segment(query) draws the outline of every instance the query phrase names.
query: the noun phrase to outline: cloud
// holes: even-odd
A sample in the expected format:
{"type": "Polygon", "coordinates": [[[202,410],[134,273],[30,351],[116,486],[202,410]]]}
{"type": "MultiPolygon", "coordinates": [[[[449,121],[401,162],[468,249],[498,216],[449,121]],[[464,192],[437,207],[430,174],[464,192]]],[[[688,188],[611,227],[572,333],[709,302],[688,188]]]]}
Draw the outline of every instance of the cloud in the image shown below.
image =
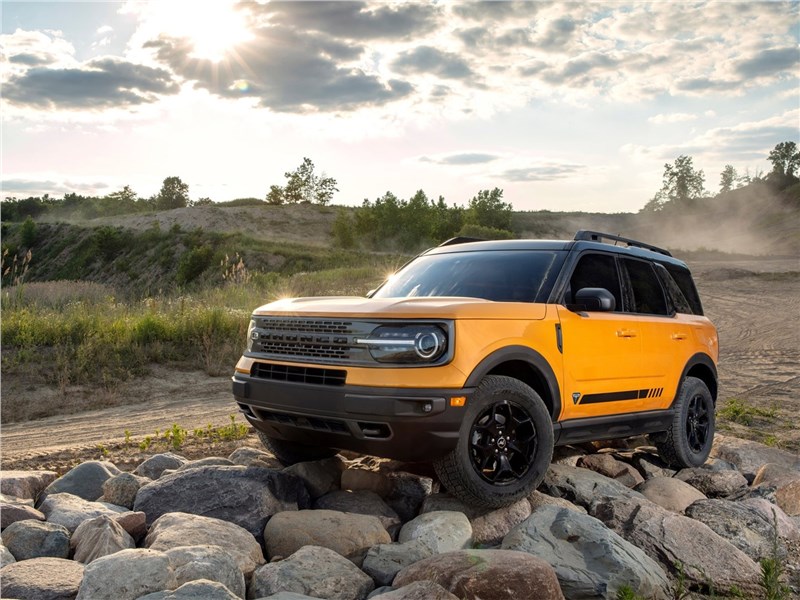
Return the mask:
{"type": "MultiPolygon", "coordinates": [[[[23,67],[74,63],[74,47],[68,42],[56,34],[48,35],[42,32],[18,29],[12,34],[0,35],[0,55],[12,65],[23,67]]],[[[19,68],[14,71],[20,72],[19,68]]]]}
{"type": "Polygon", "coordinates": [[[116,58],[107,57],[92,60],[75,68],[48,68],[36,67],[11,77],[3,86],[5,99],[14,104],[42,109],[94,109],[136,105],[156,101],[160,95],[177,93],[180,89],[167,70],[126,62],[116,58]]]}
{"type": "Polygon", "coordinates": [[[435,158],[427,157],[422,157],[420,161],[425,162],[429,162],[442,165],[464,165],[485,164],[497,160],[500,156],[491,154],[481,153],[459,153],[435,158]]]}
{"type": "Polygon", "coordinates": [[[398,40],[420,35],[436,29],[439,25],[442,9],[432,4],[406,4],[402,5],[380,4],[369,4],[362,2],[289,1],[291,2],[271,2],[255,9],[270,16],[273,22],[293,27],[299,30],[323,32],[334,37],[357,40],[398,40]]]}
{"type": "Polygon", "coordinates": [[[587,168],[586,165],[553,163],[544,163],[524,168],[515,168],[509,169],[501,173],[500,177],[511,182],[533,182],[552,181],[571,177],[587,168]]]}
{"type": "Polygon", "coordinates": [[[101,181],[77,181],[48,176],[45,180],[32,177],[16,177],[0,181],[0,189],[5,197],[16,195],[39,196],[46,194],[53,194],[60,195],[65,193],[74,192],[94,194],[99,194],[110,187],[108,183],[101,181]]]}
{"type": "Polygon", "coordinates": [[[736,73],[743,77],[752,78],[771,75],[785,71],[796,70],[797,66],[800,61],[800,50],[795,46],[771,49],[764,50],[749,58],[741,61],[735,67],[736,73]]]}
{"type": "Polygon", "coordinates": [[[539,7],[536,2],[507,2],[503,1],[489,0],[490,1],[465,2],[454,6],[452,10],[454,14],[464,19],[485,22],[491,22],[520,17],[527,17],[531,18],[536,14],[539,7]]]}
{"type": "Polygon", "coordinates": [[[103,25],[96,30],[96,35],[101,36],[110,33],[114,31],[113,27],[108,25],[103,25]]]}
{"type": "Polygon", "coordinates": [[[552,51],[564,48],[572,39],[578,27],[578,23],[570,17],[565,16],[556,19],[550,22],[547,31],[535,42],[538,47],[547,51],[552,51]]]}
{"type": "Polygon", "coordinates": [[[433,74],[446,79],[464,79],[473,77],[474,73],[466,61],[456,54],[445,52],[431,46],[419,46],[413,50],[401,54],[391,65],[402,74],[421,73],[433,74]]]}
{"type": "Polygon", "coordinates": [[[669,114],[659,114],[652,117],[648,118],[648,122],[656,124],[669,124],[694,120],[698,118],[697,115],[686,113],[671,113],[669,114]]]}

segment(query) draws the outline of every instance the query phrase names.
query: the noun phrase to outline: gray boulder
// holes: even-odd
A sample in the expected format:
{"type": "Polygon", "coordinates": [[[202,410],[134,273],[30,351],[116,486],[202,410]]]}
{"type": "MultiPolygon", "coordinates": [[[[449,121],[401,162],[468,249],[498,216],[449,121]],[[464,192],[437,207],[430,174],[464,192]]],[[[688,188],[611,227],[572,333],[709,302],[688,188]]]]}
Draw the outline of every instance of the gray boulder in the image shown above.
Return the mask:
{"type": "Polygon", "coordinates": [[[495,546],[500,545],[503,539],[512,529],[531,515],[531,504],[524,498],[508,506],[487,512],[470,520],[472,531],[473,544],[483,546],[495,546]]]}
{"type": "Polygon", "coordinates": [[[471,520],[479,516],[488,512],[480,507],[468,505],[450,494],[441,492],[431,494],[425,498],[420,508],[420,514],[442,511],[459,512],[464,514],[471,520]]]}
{"type": "Polygon", "coordinates": [[[139,598],[138,600],[239,600],[240,596],[236,595],[223,585],[215,581],[199,579],[185,583],[173,591],[163,591],[148,594],[139,598]]]}
{"type": "Polygon", "coordinates": [[[315,499],[340,488],[341,476],[345,465],[340,457],[335,456],[322,460],[302,462],[286,467],[283,471],[297,476],[303,480],[312,499],[315,499]]]}
{"type": "Polygon", "coordinates": [[[636,467],[646,480],[656,477],[672,477],[677,471],[673,469],[656,454],[642,451],[637,451],[632,455],[631,460],[632,464],[636,467]]]}
{"type": "Polygon", "coordinates": [[[777,505],[788,515],[794,517],[800,516],[800,480],[796,480],[776,488],[775,497],[777,505]]]}
{"type": "Polygon", "coordinates": [[[569,501],[564,498],[551,496],[535,490],[527,498],[527,499],[531,506],[531,512],[535,512],[540,506],[555,506],[568,509],[583,514],[587,514],[586,510],[583,506],[579,506],[569,501]]]}
{"type": "Polygon", "coordinates": [[[266,525],[264,532],[265,545],[268,558],[280,557],[285,558],[305,546],[317,546],[330,549],[360,566],[368,549],[378,544],[388,543],[392,540],[380,520],[372,516],[326,510],[307,510],[305,511],[292,511],[279,513],[272,517],[266,525]]]}
{"type": "Polygon", "coordinates": [[[206,457],[204,458],[188,461],[175,469],[171,469],[175,472],[183,471],[194,468],[206,466],[234,466],[235,464],[229,459],[221,457],[206,457]]]}
{"type": "Polygon", "coordinates": [[[77,594],[83,578],[84,566],[74,561],[57,558],[46,557],[27,560],[7,565],[0,570],[0,597],[8,599],[15,598],[22,600],[74,600],[77,594]]]}
{"type": "Polygon", "coordinates": [[[74,553],[74,560],[87,564],[98,558],[118,552],[122,550],[136,548],[135,541],[116,520],[106,515],[104,515],[82,522],[76,529],[69,543],[74,553]]]}
{"type": "Polygon", "coordinates": [[[137,494],[134,510],[145,512],[149,524],[165,513],[178,512],[200,515],[230,521],[250,531],[259,541],[263,540],[263,531],[268,519],[276,513],[309,507],[309,498],[302,479],[292,475],[258,467],[228,466],[205,466],[167,475],[141,488],[137,494]]]}
{"type": "Polygon", "coordinates": [[[70,532],[74,532],[77,527],[84,521],[103,515],[113,517],[118,514],[126,512],[125,508],[102,502],[90,502],[81,498],[68,493],[49,494],[39,507],[49,522],[64,525],[70,532]]]}
{"type": "Polygon", "coordinates": [[[749,479],[754,478],[759,469],[767,463],[772,463],[796,470],[800,469],[800,458],[797,454],[771,447],[752,441],[716,434],[710,456],[731,462],[749,479]]]}
{"type": "Polygon", "coordinates": [[[665,478],[655,477],[638,486],[637,490],[649,500],[666,509],[678,513],[683,513],[686,507],[698,500],[707,499],[703,493],[689,484],[676,478],[665,478]]]}
{"type": "Polygon", "coordinates": [[[17,562],[13,556],[6,546],[0,543],[0,568],[12,563],[17,562]]]}
{"type": "Polygon", "coordinates": [[[374,492],[366,490],[356,491],[336,490],[319,497],[314,504],[314,509],[322,509],[353,513],[377,517],[393,539],[399,530],[401,522],[396,512],[386,504],[384,500],[374,492]]]}
{"type": "Polygon", "coordinates": [[[708,498],[724,498],[746,489],[748,484],[744,476],[736,470],[725,469],[721,470],[714,470],[701,467],[682,469],[673,477],[685,482],[700,491],[708,498]]]}
{"type": "Polygon", "coordinates": [[[758,470],[752,483],[752,487],[764,486],[768,486],[776,488],[784,486],[792,482],[800,479],[800,470],[773,463],[766,463],[758,470]]]}
{"type": "Polygon", "coordinates": [[[346,490],[357,491],[371,491],[384,498],[388,497],[392,489],[392,484],[389,479],[385,474],[361,468],[349,468],[342,471],[341,482],[341,488],[346,490]]]}
{"type": "Polygon", "coordinates": [[[127,549],[95,560],[85,567],[83,579],[76,600],[135,600],[144,595],[155,592],[177,588],[175,577],[166,553],[145,549],[127,549]]]}
{"type": "Polygon", "coordinates": [[[152,480],[158,479],[166,469],[175,470],[184,464],[189,461],[182,456],[169,452],[167,453],[157,454],[150,457],[138,465],[134,471],[135,474],[146,477],[152,480]]]}
{"type": "Polygon", "coordinates": [[[274,456],[264,450],[248,447],[242,447],[235,450],[229,455],[228,459],[235,465],[248,466],[254,466],[279,470],[284,467],[274,456]]]}
{"type": "Polygon", "coordinates": [[[637,595],[649,598],[668,598],[670,585],[666,575],[659,565],[642,551],[609,529],[598,519],[554,506],[543,506],[506,536],[502,544],[503,549],[523,551],[546,559],[555,569],[563,592],[570,600],[614,598],[623,586],[628,586],[637,595]]]}
{"type": "Polygon", "coordinates": [[[430,581],[417,581],[401,588],[383,593],[372,597],[382,598],[380,600],[460,600],[456,596],[437,583],[430,581]]]}
{"type": "Polygon", "coordinates": [[[60,558],[65,559],[69,557],[70,547],[70,533],[64,526],[53,523],[43,522],[35,520],[27,520],[14,523],[4,530],[2,534],[3,543],[8,549],[17,561],[21,561],[35,558],[46,557],[60,558]]]}
{"type": "Polygon", "coordinates": [[[20,521],[32,519],[41,521],[45,521],[45,515],[28,504],[5,499],[0,502],[0,529],[4,529],[13,523],[20,521]]]}
{"type": "Polygon", "coordinates": [[[131,473],[125,472],[110,478],[103,483],[102,490],[103,490],[102,501],[127,508],[132,510],[135,500],[136,494],[141,487],[151,482],[149,478],[135,475],[131,473]]]}
{"type": "Polygon", "coordinates": [[[33,471],[25,471],[9,470],[0,472],[0,493],[17,498],[35,500],[46,487],[56,480],[58,474],[54,471],[43,470],[33,471]]]}
{"type": "Polygon", "coordinates": [[[201,545],[217,545],[229,552],[246,578],[250,576],[257,567],[265,562],[261,547],[252,534],[235,524],[217,519],[181,513],[169,513],[159,518],[153,525],[145,540],[145,546],[154,550],[167,551],[173,548],[201,545]]]}
{"type": "Polygon", "coordinates": [[[524,552],[505,550],[460,550],[430,557],[403,569],[394,580],[394,587],[400,588],[418,581],[431,581],[437,583],[459,598],[490,600],[515,600],[519,599],[560,600],[564,598],[554,569],[545,561],[524,552]]]}
{"type": "MultiPolygon", "coordinates": [[[[776,535],[775,529],[772,521],[767,519],[756,509],[742,503],[720,499],[709,499],[695,502],[686,509],[685,514],[689,517],[704,523],[716,533],[727,540],[755,561],[771,556],[776,535]]],[[[785,558],[786,550],[783,544],[778,540],[779,557],[785,558]]]]}
{"type": "Polygon", "coordinates": [[[201,546],[188,546],[175,548],[165,551],[175,575],[177,585],[181,586],[186,583],[197,580],[206,580],[220,584],[237,597],[244,598],[246,590],[244,576],[233,556],[225,549],[219,546],[205,545],[201,546]]]}
{"type": "Polygon", "coordinates": [[[360,570],[351,562],[330,549],[312,546],[305,546],[284,560],[264,565],[255,571],[248,592],[248,599],[259,598],[280,592],[293,592],[330,600],[363,600],[374,587],[372,579],[360,570]]]}
{"type": "Polygon", "coordinates": [[[142,512],[127,511],[119,514],[113,517],[116,522],[121,525],[124,530],[132,537],[137,544],[144,539],[147,533],[146,515],[142,512]]]}
{"type": "Polygon", "coordinates": [[[645,480],[634,467],[617,459],[611,453],[599,453],[581,457],[577,462],[578,467],[586,468],[619,482],[629,488],[633,488],[645,480]]]}
{"type": "Polygon", "coordinates": [[[431,548],[421,540],[413,540],[408,542],[376,545],[369,549],[362,564],[362,570],[370,576],[378,585],[385,586],[391,585],[397,573],[406,567],[433,555],[431,548]]]}
{"type": "Polygon", "coordinates": [[[395,510],[403,522],[413,519],[419,512],[424,499],[435,491],[432,478],[407,472],[398,471],[389,473],[388,479],[391,486],[391,490],[386,498],[387,504],[395,510]]]}
{"type": "Polygon", "coordinates": [[[468,519],[463,513],[450,511],[437,511],[420,515],[407,523],[402,527],[398,536],[398,541],[402,543],[415,540],[429,547],[432,553],[436,554],[471,547],[472,541],[472,527],[468,519]]]}
{"type": "Polygon", "coordinates": [[[776,505],[762,498],[748,498],[737,503],[746,506],[758,512],[763,518],[776,526],[778,535],[782,538],[788,541],[795,541],[800,540],[800,528],[797,523],[776,505]]]}
{"type": "Polygon", "coordinates": [[[736,588],[748,593],[756,593],[760,569],[747,555],[699,521],[677,514],[643,498],[602,498],[590,506],[590,514],[598,518],[619,535],[641,549],[649,556],[661,564],[664,569],[676,575],[680,567],[688,583],[693,586],[707,587],[711,576],[717,592],[727,593],[736,588]]]}
{"type": "Polygon", "coordinates": [[[88,501],[95,501],[103,495],[103,483],[110,478],[122,472],[112,463],[107,461],[88,461],[78,465],[48,485],[39,499],[40,504],[43,497],[51,494],[68,493],[88,501]]]}
{"type": "Polygon", "coordinates": [[[550,496],[561,497],[575,504],[586,507],[599,497],[642,497],[639,493],[616,481],[593,471],[587,469],[563,465],[553,464],[549,468],[539,489],[550,496]]]}

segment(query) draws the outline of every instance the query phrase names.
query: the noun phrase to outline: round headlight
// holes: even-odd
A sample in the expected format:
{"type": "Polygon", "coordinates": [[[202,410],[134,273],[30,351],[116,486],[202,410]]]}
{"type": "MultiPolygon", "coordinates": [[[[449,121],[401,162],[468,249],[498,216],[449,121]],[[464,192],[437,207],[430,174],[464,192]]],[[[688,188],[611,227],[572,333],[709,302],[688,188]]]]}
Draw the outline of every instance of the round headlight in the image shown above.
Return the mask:
{"type": "Polygon", "coordinates": [[[423,323],[424,324],[382,325],[373,330],[369,337],[357,339],[357,343],[368,347],[371,355],[377,362],[384,363],[412,364],[417,363],[433,363],[442,357],[447,350],[447,339],[445,331],[439,325],[423,323]]]}
{"type": "Polygon", "coordinates": [[[444,336],[432,330],[417,333],[415,340],[414,347],[417,354],[422,358],[428,360],[438,356],[444,346],[444,336]]]}

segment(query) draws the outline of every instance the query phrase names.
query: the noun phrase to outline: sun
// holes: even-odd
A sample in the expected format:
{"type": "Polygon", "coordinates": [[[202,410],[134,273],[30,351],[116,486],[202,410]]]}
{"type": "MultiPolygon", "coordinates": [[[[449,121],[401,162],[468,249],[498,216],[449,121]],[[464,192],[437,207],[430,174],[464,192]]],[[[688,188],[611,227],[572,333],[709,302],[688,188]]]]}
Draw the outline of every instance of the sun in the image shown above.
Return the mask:
{"type": "Polygon", "coordinates": [[[252,38],[252,32],[248,29],[246,12],[240,8],[235,0],[210,0],[202,2],[187,2],[178,0],[159,3],[160,20],[171,35],[188,39],[193,48],[190,57],[217,62],[225,58],[234,47],[252,38]]]}

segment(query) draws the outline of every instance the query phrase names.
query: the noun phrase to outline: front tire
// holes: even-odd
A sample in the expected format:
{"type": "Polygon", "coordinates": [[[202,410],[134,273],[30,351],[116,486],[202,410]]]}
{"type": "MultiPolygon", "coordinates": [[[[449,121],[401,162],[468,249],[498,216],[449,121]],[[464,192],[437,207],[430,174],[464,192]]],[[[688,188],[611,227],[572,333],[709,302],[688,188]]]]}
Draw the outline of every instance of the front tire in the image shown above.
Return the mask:
{"type": "Polygon", "coordinates": [[[288,466],[300,462],[313,461],[328,458],[337,454],[337,450],[326,447],[316,446],[311,446],[289,441],[281,440],[270,437],[265,433],[261,431],[257,431],[260,440],[267,450],[271,453],[282,463],[288,466]]]}
{"type": "Polygon", "coordinates": [[[499,508],[510,504],[530,494],[542,481],[552,458],[554,439],[552,423],[549,413],[540,396],[525,383],[507,376],[489,375],[483,379],[469,402],[460,430],[458,444],[452,452],[434,462],[434,468],[441,482],[449,492],[468,505],[486,508],[499,508]]]}
{"type": "Polygon", "coordinates": [[[702,466],[706,461],[712,447],[715,429],[715,410],[713,398],[706,384],[700,379],[693,377],[686,377],[682,383],[674,408],[675,412],[671,426],[665,433],[655,435],[652,439],[661,458],[671,466],[677,469],[702,466]]]}

